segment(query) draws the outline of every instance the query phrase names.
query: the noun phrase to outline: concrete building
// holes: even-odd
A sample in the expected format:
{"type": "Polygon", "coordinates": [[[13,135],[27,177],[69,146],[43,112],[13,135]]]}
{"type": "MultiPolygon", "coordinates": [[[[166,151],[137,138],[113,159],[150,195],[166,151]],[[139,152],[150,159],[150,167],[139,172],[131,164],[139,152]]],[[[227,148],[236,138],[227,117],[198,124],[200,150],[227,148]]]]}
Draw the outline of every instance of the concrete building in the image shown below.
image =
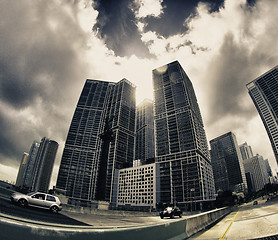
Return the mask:
{"type": "Polygon", "coordinates": [[[265,159],[265,163],[268,176],[269,177],[273,177],[273,173],[271,167],[269,163],[269,160],[267,159],[265,159]]]}
{"type": "Polygon", "coordinates": [[[26,191],[31,191],[33,181],[35,174],[35,167],[36,159],[38,151],[40,144],[39,142],[35,140],[32,145],[29,151],[29,157],[28,155],[26,170],[24,174],[24,179],[22,188],[26,191]]]}
{"type": "Polygon", "coordinates": [[[126,79],[116,83],[88,79],[85,84],[80,97],[71,123],[62,157],[56,186],[57,190],[64,193],[70,200],[72,204],[90,205],[91,200],[98,200],[112,202],[113,183],[114,175],[116,170],[131,166],[134,158],[135,136],[135,86],[126,79]]]}
{"type": "Polygon", "coordinates": [[[22,188],[23,187],[24,179],[24,175],[26,170],[27,162],[27,161],[29,154],[25,152],[24,153],[22,157],[21,162],[17,176],[16,183],[15,185],[18,187],[22,188]]]}
{"type": "Polygon", "coordinates": [[[272,148],[277,162],[278,164],[278,65],[246,85],[249,93],[262,120],[266,130],[271,143],[272,148]]]}
{"type": "Polygon", "coordinates": [[[116,194],[117,196],[116,207],[123,206],[127,208],[131,207],[146,208],[156,208],[156,204],[160,202],[160,188],[159,163],[152,163],[154,164],[149,164],[133,167],[122,169],[117,171],[117,189],[116,194]]]}
{"type": "Polygon", "coordinates": [[[210,141],[211,149],[211,159],[213,170],[216,191],[220,190],[220,189],[224,191],[227,190],[238,192],[247,192],[247,185],[243,163],[240,151],[237,143],[236,136],[231,132],[229,132],[216,138],[210,141]]]}
{"type": "Polygon", "coordinates": [[[45,137],[41,139],[40,145],[37,153],[36,158],[34,165],[34,174],[32,180],[31,192],[32,191],[48,192],[53,168],[55,160],[58,147],[58,143],[55,141],[49,139],[45,137]]]}
{"type": "Polygon", "coordinates": [[[175,200],[180,206],[189,207],[193,199],[199,205],[212,201],[215,197],[215,193],[213,176],[206,136],[202,119],[198,104],[192,84],[190,80],[177,60],[168,64],[153,70],[154,102],[155,140],[156,147],[155,158],[160,167],[160,199],[162,203],[174,203],[175,200]]]}
{"type": "Polygon", "coordinates": [[[147,163],[154,162],[155,152],[154,129],[154,118],[153,105],[153,101],[149,100],[150,99],[145,99],[144,101],[139,104],[136,108],[136,134],[135,155],[135,159],[140,159],[143,163],[147,163]]]}
{"type": "Polygon", "coordinates": [[[246,176],[251,176],[251,182],[252,186],[248,186],[251,191],[256,192],[260,190],[269,182],[268,179],[266,166],[263,157],[257,154],[257,155],[250,158],[246,159],[243,161],[245,172],[248,175],[246,176]]]}
{"type": "Polygon", "coordinates": [[[239,146],[240,152],[243,160],[248,159],[254,156],[253,153],[251,146],[249,146],[246,142],[240,145],[239,146]]]}

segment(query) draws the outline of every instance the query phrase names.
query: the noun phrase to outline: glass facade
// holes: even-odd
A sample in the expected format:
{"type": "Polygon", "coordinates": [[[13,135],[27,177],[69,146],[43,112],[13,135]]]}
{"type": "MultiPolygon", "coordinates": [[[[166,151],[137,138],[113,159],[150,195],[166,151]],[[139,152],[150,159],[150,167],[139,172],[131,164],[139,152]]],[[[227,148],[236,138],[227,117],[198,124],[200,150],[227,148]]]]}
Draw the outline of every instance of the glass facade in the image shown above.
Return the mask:
{"type": "Polygon", "coordinates": [[[262,120],[265,127],[272,146],[277,163],[278,163],[278,65],[270,70],[253,81],[247,84],[248,91],[262,120]]]}
{"type": "Polygon", "coordinates": [[[135,138],[135,123],[136,105],[135,94],[136,88],[132,83],[125,79],[123,79],[113,87],[108,100],[107,107],[107,118],[113,118],[112,125],[112,129],[115,136],[113,140],[111,141],[109,149],[107,167],[106,189],[105,192],[105,200],[112,202],[113,181],[114,175],[116,169],[120,169],[132,166],[134,158],[135,138]]]}
{"type": "Polygon", "coordinates": [[[30,149],[29,154],[25,153],[23,158],[18,176],[17,183],[19,182],[18,187],[25,192],[38,191],[47,193],[48,191],[54,163],[58,147],[58,143],[56,141],[50,140],[44,137],[42,138],[40,143],[36,141],[34,141],[30,149]]]}
{"type": "Polygon", "coordinates": [[[26,189],[27,191],[31,191],[31,188],[33,180],[35,173],[35,167],[34,167],[36,162],[36,158],[37,154],[40,144],[38,141],[34,141],[30,149],[28,158],[27,163],[26,170],[24,176],[23,189],[26,189]]]}
{"type": "Polygon", "coordinates": [[[243,160],[248,159],[252,157],[253,157],[253,152],[251,146],[249,146],[246,142],[244,143],[239,146],[241,154],[243,160]]]}
{"type": "Polygon", "coordinates": [[[22,188],[23,187],[24,179],[24,175],[26,171],[26,167],[28,162],[27,160],[29,155],[28,153],[24,153],[22,157],[21,163],[19,169],[17,176],[16,183],[15,185],[18,187],[22,188]]]}
{"type": "Polygon", "coordinates": [[[269,181],[268,180],[268,176],[265,161],[262,156],[261,156],[257,154],[257,155],[243,161],[244,166],[245,170],[245,173],[249,173],[249,174],[251,177],[251,186],[250,190],[254,192],[256,192],[262,189],[269,181]]]}
{"type": "Polygon", "coordinates": [[[153,102],[150,100],[146,99],[136,107],[136,136],[135,155],[135,159],[141,160],[142,163],[145,163],[149,161],[154,161],[155,153],[154,130],[154,123],[153,102]]]}
{"type": "Polygon", "coordinates": [[[103,153],[103,142],[100,137],[104,130],[106,119],[112,119],[111,128],[114,135],[113,141],[109,142],[107,157],[105,158],[106,174],[104,185],[105,191],[105,199],[100,199],[109,201],[111,200],[112,182],[114,170],[119,169],[133,161],[133,155],[135,128],[135,88],[128,80],[124,79],[117,83],[93,80],[87,80],[85,84],[79,100],[71,123],[63,153],[57,181],[57,188],[64,191],[67,196],[74,200],[87,201],[96,199],[97,187],[99,176],[100,160],[103,153]]]}
{"type": "Polygon", "coordinates": [[[231,132],[229,132],[210,141],[211,149],[211,159],[213,170],[214,175],[215,187],[216,191],[220,190],[220,189],[224,191],[228,190],[238,192],[247,192],[247,185],[243,163],[241,155],[237,141],[235,135],[231,132]]]}
{"type": "Polygon", "coordinates": [[[187,205],[192,201],[197,202],[209,201],[214,199],[215,195],[213,176],[206,136],[201,115],[198,104],[192,84],[185,72],[177,61],[153,70],[154,102],[155,127],[156,161],[160,163],[160,184],[161,202],[167,203],[174,202],[187,205]]]}
{"type": "Polygon", "coordinates": [[[34,175],[32,180],[32,184],[31,191],[38,191],[47,193],[49,189],[49,186],[53,168],[57,151],[58,147],[58,143],[56,141],[48,139],[44,137],[41,141],[40,144],[36,157],[36,158],[34,166],[34,175]]]}

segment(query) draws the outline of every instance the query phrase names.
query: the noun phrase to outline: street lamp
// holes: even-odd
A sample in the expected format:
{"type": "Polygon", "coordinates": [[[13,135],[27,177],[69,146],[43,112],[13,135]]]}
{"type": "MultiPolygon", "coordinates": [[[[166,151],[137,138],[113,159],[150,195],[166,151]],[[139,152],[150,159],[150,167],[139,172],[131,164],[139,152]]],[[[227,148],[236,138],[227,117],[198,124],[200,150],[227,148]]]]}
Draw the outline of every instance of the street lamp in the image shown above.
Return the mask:
{"type": "Polygon", "coordinates": [[[191,212],[193,209],[193,201],[192,192],[194,192],[194,197],[195,195],[195,188],[191,188],[190,191],[191,205],[191,212]]]}

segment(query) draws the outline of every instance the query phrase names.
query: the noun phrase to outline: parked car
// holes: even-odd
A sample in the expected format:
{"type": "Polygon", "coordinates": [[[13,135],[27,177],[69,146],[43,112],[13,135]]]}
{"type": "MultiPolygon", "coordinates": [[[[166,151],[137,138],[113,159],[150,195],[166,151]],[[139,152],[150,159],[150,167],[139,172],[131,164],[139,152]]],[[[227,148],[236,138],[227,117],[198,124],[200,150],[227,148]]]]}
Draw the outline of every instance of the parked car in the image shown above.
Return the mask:
{"type": "Polygon", "coordinates": [[[179,216],[181,219],[182,215],[182,211],[177,207],[169,207],[165,208],[163,211],[160,212],[160,216],[162,220],[165,216],[166,217],[174,218],[174,216],[179,216]]]}
{"type": "Polygon", "coordinates": [[[46,209],[48,209],[53,213],[58,213],[62,208],[62,204],[58,197],[49,194],[37,192],[32,192],[27,194],[17,193],[13,193],[11,196],[11,202],[16,203],[23,207],[30,206],[46,209]]]}

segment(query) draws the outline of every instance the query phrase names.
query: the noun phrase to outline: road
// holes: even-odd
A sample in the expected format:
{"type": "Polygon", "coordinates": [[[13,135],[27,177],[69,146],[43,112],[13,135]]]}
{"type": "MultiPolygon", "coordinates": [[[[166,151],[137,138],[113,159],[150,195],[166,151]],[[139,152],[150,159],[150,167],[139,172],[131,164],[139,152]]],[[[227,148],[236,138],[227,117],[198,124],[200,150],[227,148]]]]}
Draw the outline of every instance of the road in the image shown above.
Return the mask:
{"type": "Polygon", "coordinates": [[[75,225],[87,226],[88,224],[82,222],[65,215],[61,214],[53,214],[50,212],[46,210],[29,207],[23,209],[23,208],[15,204],[12,204],[9,199],[1,198],[0,196],[0,205],[1,213],[11,216],[19,218],[26,219],[39,222],[55,223],[56,224],[75,225]]]}
{"type": "MultiPolygon", "coordinates": [[[[30,220],[40,224],[45,223],[67,225],[73,225],[99,229],[112,227],[113,228],[130,227],[165,223],[183,220],[178,218],[174,219],[165,218],[160,220],[159,216],[154,216],[142,217],[134,215],[130,215],[126,216],[118,214],[112,211],[103,211],[107,214],[100,214],[97,212],[94,214],[71,212],[62,210],[60,214],[53,214],[48,211],[30,207],[26,208],[22,208],[19,206],[11,203],[8,197],[9,192],[5,193],[3,187],[0,196],[0,214],[6,214],[11,217],[19,218],[23,220],[30,220]]],[[[266,202],[265,200],[259,200],[258,205],[244,204],[235,211],[228,215],[210,229],[197,233],[189,239],[253,239],[276,235],[277,237],[272,239],[278,239],[278,200],[278,199],[266,202]]],[[[185,215],[182,219],[189,217],[185,215]]]]}
{"type": "Polygon", "coordinates": [[[262,238],[270,236],[276,236],[270,239],[278,239],[278,199],[266,202],[266,200],[259,200],[258,205],[254,205],[251,203],[245,204],[240,207],[232,213],[228,215],[214,226],[208,230],[205,230],[194,235],[190,238],[191,240],[196,239],[226,239],[230,240],[247,239],[255,239],[262,238]]]}
{"type": "Polygon", "coordinates": [[[158,216],[153,216],[143,217],[134,215],[130,215],[126,216],[119,214],[112,214],[112,212],[104,214],[95,214],[72,212],[62,210],[59,214],[53,214],[47,210],[30,207],[24,208],[21,207],[16,204],[12,204],[9,199],[0,196],[0,215],[5,214],[11,217],[19,218],[23,220],[29,220],[34,221],[38,223],[51,223],[65,225],[91,226],[94,227],[119,227],[136,226],[149,224],[164,223],[168,221],[178,221],[180,218],[172,219],[162,219],[158,216]]]}

